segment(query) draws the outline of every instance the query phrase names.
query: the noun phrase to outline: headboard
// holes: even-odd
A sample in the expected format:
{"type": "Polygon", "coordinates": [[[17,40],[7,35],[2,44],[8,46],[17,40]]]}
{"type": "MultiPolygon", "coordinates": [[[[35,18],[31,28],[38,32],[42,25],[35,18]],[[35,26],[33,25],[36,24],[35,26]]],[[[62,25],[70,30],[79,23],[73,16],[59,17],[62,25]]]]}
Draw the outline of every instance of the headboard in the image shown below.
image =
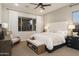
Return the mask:
{"type": "Polygon", "coordinates": [[[47,30],[48,32],[61,31],[67,31],[68,27],[68,22],[66,21],[64,22],[57,22],[48,24],[48,29],[47,30]]]}

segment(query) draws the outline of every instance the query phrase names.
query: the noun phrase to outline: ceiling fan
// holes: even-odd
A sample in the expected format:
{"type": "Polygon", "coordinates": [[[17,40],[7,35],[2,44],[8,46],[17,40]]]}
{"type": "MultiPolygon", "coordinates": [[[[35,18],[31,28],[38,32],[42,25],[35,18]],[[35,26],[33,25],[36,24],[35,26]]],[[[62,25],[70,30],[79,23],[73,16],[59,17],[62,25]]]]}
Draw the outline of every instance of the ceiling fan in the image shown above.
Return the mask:
{"type": "Polygon", "coordinates": [[[52,5],[50,4],[38,3],[39,4],[35,3],[32,3],[30,4],[37,5],[34,9],[37,9],[39,7],[43,9],[44,11],[45,9],[45,7],[50,6],[52,5]]]}

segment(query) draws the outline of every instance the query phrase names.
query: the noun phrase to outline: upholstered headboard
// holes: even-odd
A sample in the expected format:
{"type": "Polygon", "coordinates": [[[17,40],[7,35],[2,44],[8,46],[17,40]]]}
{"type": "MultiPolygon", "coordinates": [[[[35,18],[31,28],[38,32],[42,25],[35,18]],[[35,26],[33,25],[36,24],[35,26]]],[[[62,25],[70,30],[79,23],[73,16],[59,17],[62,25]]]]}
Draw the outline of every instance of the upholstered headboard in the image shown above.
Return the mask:
{"type": "Polygon", "coordinates": [[[64,21],[66,22],[57,22],[48,24],[48,29],[47,30],[48,32],[61,31],[67,31],[68,27],[68,22],[64,21]]]}

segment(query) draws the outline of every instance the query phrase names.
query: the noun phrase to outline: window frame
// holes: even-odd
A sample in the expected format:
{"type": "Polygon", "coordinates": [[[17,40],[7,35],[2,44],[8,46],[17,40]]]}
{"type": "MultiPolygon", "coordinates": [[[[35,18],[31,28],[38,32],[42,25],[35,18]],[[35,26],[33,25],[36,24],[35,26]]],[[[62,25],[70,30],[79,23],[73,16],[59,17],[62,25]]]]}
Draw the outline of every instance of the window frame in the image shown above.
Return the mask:
{"type": "Polygon", "coordinates": [[[72,20],[74,24],[79,25],[79,23],[74,22],[73,15],[73,13],[78,12],[79,12],[79,10],[75,10],[77,11],[72,11],[72,20]]]}
{"type": "Polygon", "coordinates": [[[18,22],[19,22],[19,18],[21,18],[21,26],[21,30],[19,30],[19,23],[18,24],[18,31],[20,32],[24,32],[22,29],[23,26],[22,25],[23,21],[22,20],[24,18],[28,18],[32,20],[32,23],[33,23],[33,20],[35,20],[35,30],[33,28],[34,28],[33,24],[32,24],[32,29],[30,30],[24,30],[26,31],[36,31],[36,18],[28,17],[18,16],[18,22]]]}

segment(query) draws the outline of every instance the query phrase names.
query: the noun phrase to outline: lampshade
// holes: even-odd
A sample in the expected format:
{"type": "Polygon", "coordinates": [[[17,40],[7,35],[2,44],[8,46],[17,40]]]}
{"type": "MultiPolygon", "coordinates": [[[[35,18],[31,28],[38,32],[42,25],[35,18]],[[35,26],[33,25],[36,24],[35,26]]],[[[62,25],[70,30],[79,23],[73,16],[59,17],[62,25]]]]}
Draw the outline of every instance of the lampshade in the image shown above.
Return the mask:
{"type": "Polygon", "coordinates": [[[69,25],[68,29],[75,29],[75,25],[71,24],[73,25],[69,25]]]}
{"type": "Polygon", "coordinates": [[[8,28],[8,24],[6,23],[2,23],[2,27],[4,28],[8,28]]]}
{"type": "Polygon", "coordinates": [[[49,26],[50,25],[46,25],[45,28],[45,30],[47,30],[49,26]]]}

